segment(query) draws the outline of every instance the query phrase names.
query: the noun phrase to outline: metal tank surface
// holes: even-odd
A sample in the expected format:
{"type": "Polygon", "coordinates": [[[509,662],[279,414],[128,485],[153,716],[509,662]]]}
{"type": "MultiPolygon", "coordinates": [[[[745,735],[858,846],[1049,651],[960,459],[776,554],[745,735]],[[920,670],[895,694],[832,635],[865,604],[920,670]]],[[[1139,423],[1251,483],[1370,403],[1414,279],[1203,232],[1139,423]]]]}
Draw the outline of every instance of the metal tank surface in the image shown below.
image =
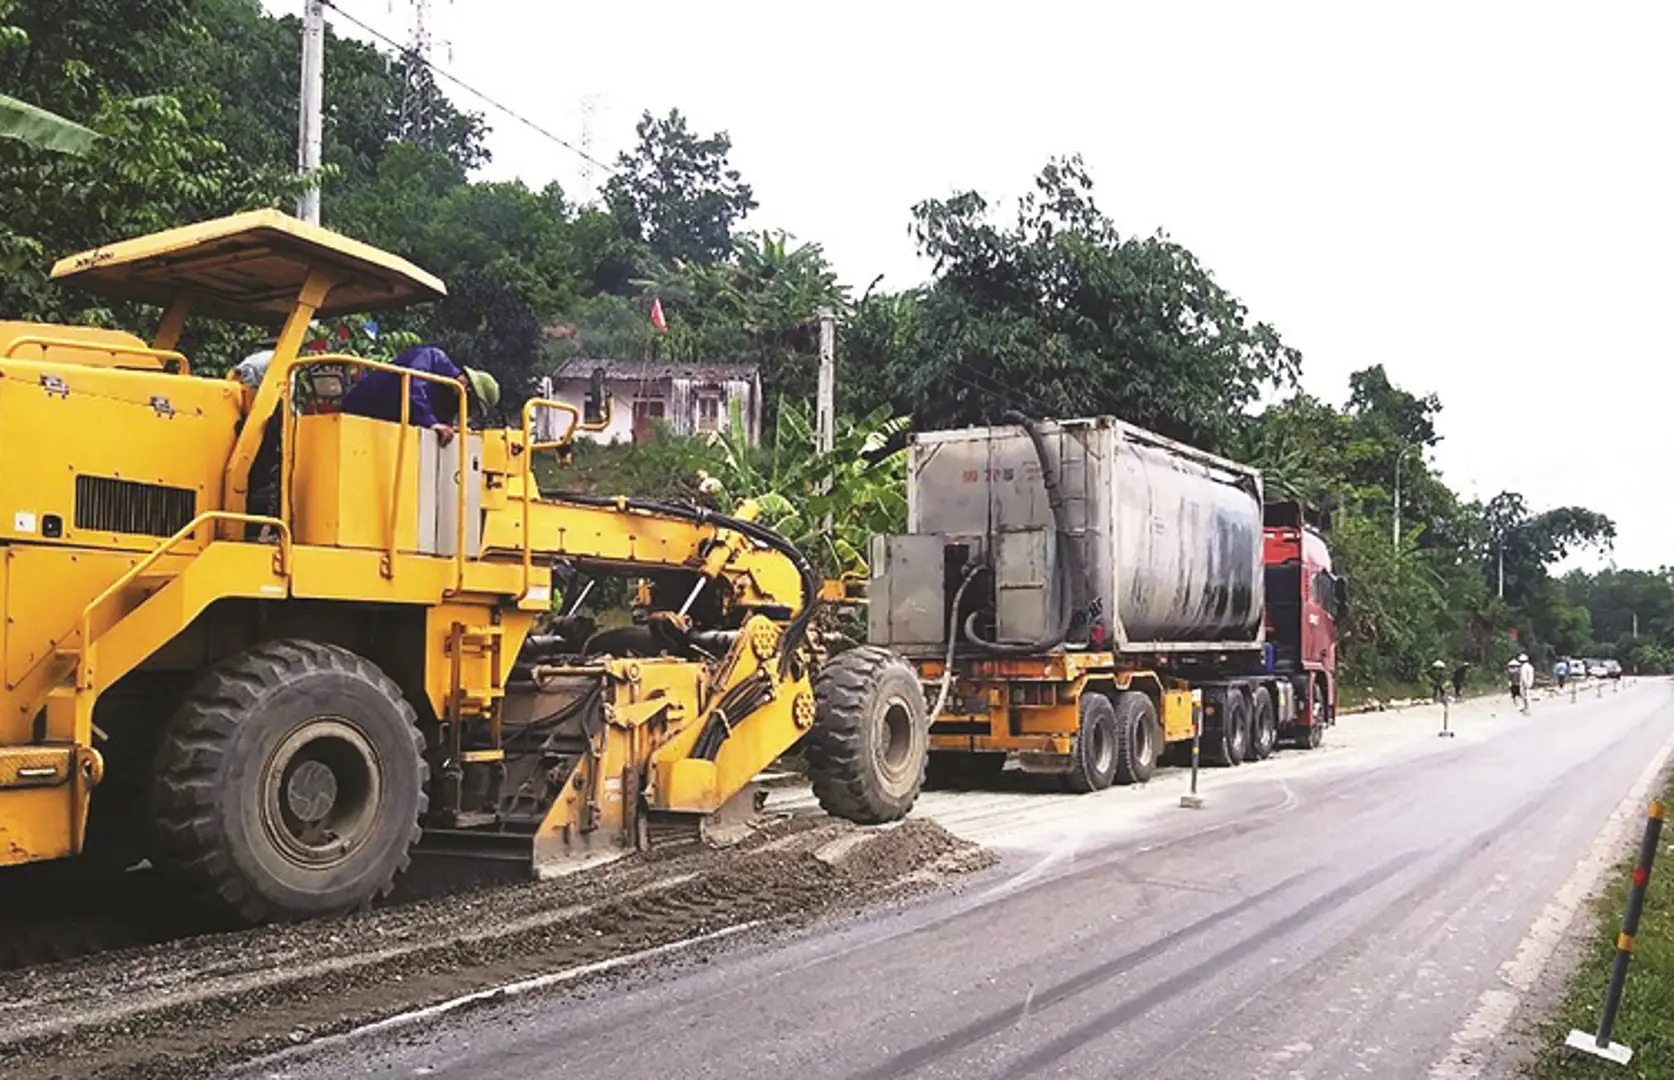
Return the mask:
{"type": "MultiPolygon", "coordinates": [[[[1069,583],[1077,610],[1070,644],[1137,652],[1259,648],[1262,642],[1263,568],[1263,499],[1259,472],[1107,417],[1038,423],[1058,473],[1070,535],[1079,546],[1084,580],[1069,583]]],[[[879,537],[873,553],[875,571],[873,641],[923,647],[946,640],[945,599],[958,584],[960,566],[944,563],[937,550],[960,549],[986,562],[991,573],[995,640],[1004,644],[1038,641],[1061,623],[1057,532],[1034,446],[1019,426],[918,433],[909,449],[909,537],[879,537]]]]}

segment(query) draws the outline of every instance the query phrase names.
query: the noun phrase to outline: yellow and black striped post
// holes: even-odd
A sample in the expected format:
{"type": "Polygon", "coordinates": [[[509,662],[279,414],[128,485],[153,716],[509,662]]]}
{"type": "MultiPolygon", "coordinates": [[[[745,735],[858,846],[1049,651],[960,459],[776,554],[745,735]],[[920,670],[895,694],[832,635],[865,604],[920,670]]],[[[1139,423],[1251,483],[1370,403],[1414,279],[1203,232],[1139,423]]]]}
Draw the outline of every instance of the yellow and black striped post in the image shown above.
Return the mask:
{"type": "Polygon", "coordinates": [[[1192,716],[1193,728],[1191,758],[1190,793],[1181,797],[1181,806],[1185,808],[1202,809],[1205,802],[1198,793],[1198,778],[1203,722],[1203,695],[1201,689],[1193,689],[1192,694],[1192,716]]]}
{"type": "Polygon", "coordinates": [[[1646,892],[1666,813],[1666,805],[1653,798],[1648,810],[1646,827],[1639,856],[1634,869],[1627,908],[1617,941],[1617,951],[1607,991],[1598,1032],[1594,1035],[1576,1030],[1571,1032],[1566,1045],[1624,1065],[1631,1060],[1633,1050],[1610,1040],[1623,993],[1635,937],[1643,910],[1646,892]]]}

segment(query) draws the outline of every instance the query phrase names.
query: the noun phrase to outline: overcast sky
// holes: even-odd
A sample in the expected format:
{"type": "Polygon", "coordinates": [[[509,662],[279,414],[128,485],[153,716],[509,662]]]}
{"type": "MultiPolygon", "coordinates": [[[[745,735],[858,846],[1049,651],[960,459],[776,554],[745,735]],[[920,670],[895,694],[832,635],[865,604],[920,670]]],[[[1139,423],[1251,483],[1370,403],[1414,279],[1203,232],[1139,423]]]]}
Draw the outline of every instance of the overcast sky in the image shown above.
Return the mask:
{"type": "MultiPolygon", "coordinates": [[[[1340,403],[1351,370],[1382,362],[1401,387],[1443,398],[1438,468],[1467,497],[1518,489],[1538,508],[1579,503],[1612,515],[1621,531],[1613,559],[1624,567],[1674,563],[1674,498],[1663,478],[1674,459],[1674,379],[1666,330],[1674,237],[1674,154],[1669,147],[1674,3],[1514,3],[1036,2],[1007,6],[930,2],[561,4],[536,0],[430,0],[438,65],[606,162],[630,144],[639,112],[681,108],[700,131],[724,129],[761,206],[749,223],[821,242],[846,280],[860,289],[880,272],[896,288],[926,277],[905,230],[913,202],[970,187],[1001,200],[1018,195],[1050,154],[1080,152],[1090,166],[1101,205],[1127,233],[1167,230],[1304,354],[1303,386],[1340,403]]],[[[451,98],[488,116],[494,160],[485,175],[586,190],[585,164],[573,154],[443,81],[451,98]]],[[[335,0],[342,9],[398,40],[408,37],[410,0],[335,0]]],[[[300,11],[302,0],[264,0],[273,11],[300,11]]],[[[365,35],[337,17],[339,32],[365,35]]]]}

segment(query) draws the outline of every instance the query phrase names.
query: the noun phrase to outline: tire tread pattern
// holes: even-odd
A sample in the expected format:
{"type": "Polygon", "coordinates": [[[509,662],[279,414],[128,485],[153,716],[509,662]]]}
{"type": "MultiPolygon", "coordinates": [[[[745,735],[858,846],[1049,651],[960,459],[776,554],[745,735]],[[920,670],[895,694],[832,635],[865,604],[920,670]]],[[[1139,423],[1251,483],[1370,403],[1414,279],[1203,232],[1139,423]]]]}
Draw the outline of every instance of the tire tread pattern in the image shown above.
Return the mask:
{"type": "MultiPolygon", "coordinates": [[[[807,736],[804,749],[813,791],[821,807],[830,815],[862,825],[883,824],[906,817],[923,786],[928,759],[927,748],[920,752],[916,779],[904,801],[883,791],[874,771],[867,742],[873,691],[893,666],[898,668],[917,685],[917,673],[907,662],[885,647],[866,645],[840,652],[823,665],[815,680],[816,721],[807,736]]],[[[918,719],[921,723],[927,719],[921,701],[918,719]]],[[[927,747],[927,730],[922,743],[927,747]]]]}
{"type": "Polygon", "coordinates": [[[268,693],[305,671],[329,671],[360,679],[389,700],[407,722],[419,774],[419,814],[412,823],[409,840],[388,880],[378,887],[377,898],[387,896],[410,863],[410,850],[423,833],[419,820],[427,808],[428,766],[415,711],[392,681],[371,662],[341,647],[306,640],[282,639],[259,643],[208,670],[170,721],[157,761],[156,845],[162,868],[184,882],[197,902],[247,925],[282,920],[288,916],[251,888],[241,877],[214,821],[218,812],[216,785],[240,719],[268,693]]]}

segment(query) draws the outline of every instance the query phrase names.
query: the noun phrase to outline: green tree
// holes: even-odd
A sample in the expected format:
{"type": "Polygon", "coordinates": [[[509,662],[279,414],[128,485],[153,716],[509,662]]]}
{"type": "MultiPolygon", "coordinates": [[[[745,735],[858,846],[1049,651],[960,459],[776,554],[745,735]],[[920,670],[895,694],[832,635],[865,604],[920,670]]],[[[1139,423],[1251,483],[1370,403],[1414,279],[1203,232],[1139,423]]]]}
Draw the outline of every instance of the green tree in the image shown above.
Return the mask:
{"type": "MultiPolygon", "coordinates": [[[[84,297],[50,287],[46,275],[53,259],[106,242],[277,201],[295,192],[296,180],[289,167],[252,162],[234,154],[211,130],[220,105],[217,91],[197,78],[192,51],[205,31],[196,17],[202,5],[182,0],[67,0],[61,3],[27,0],[8,6],[5,17],[19,32],[6,34],[9,86],[29,100],[79,120],[100,136],[80,157],[43,154],[14,141],[0,142],[0,204],[8,208],[0,229],[0,316],[79,322],[139,321],[138,311],[113,311],[84,297]]],[[[224,330],[198,325],[185,345],[208,355],[207,371],[230,359],[231,341],[224,330]]]]}
{"type": "Polygon", "coordinates": [[[1093,201],[1092,183],[1078,158],[1048,163],[1010,227],[993,222],[988,202],[973,191],[919,204],[913,211],[912,235],[936,269],[932,284],[909,301],[918,309],[910,314],[880,297],[889,314],[864,313],[847,339],[856,364],[873,372],[860,386],[912,414],[920,426],[945,426],[991,419],[1011,403],[1049,416],[1110,412],[1170,435],[1218,449],[1237,435],[1239,412],[1265,388],[1291,382],[1300,358],[1269,325],[1252,321],[1242,303],[1220,286],[1190,251],[1162,235],[1124,239],[1093,201]]]}
{"type": "Polygon", "coordinates": [[[646,111],[636,127],[637,147],[618,156],[617,171],[606,184],[604,194],[607,205],[633,236],[644,241],[653,255],[661,259],[706,262],[721,261],[733,251],[733,229],[756,205],[751,188],[730,164],[731,138],[723,131],[704,137],[693,132],[677,108],[659,120],[646,111]]]}
{"type": "Polygon", "coordinates": [[[649,276],[636,282],[647,309],[653,296],[661,299],[670,331],[655,341],[661,356],[668,359],[751,361],[760,367],[769,401],[812,402],[817,379],[818,313],[822,307],[842,312],[848,307],[847,293],[818,243],[793,244],[783,231],[741,234],[727,260],[710,263],[678,261],[654,264],[649,276]]]}

